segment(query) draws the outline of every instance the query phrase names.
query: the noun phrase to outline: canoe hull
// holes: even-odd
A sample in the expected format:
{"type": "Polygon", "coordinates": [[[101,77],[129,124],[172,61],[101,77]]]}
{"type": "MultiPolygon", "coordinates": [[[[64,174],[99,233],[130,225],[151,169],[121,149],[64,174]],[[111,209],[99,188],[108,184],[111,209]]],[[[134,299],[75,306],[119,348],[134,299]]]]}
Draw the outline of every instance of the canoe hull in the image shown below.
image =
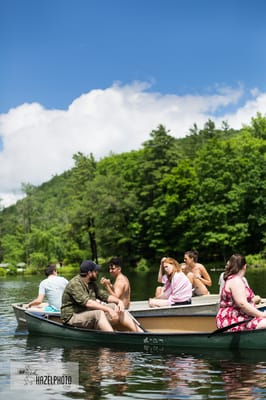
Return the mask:
{"type": "MultiPolygon", "coordinates": [[[[153,310],[172,309],[170,308],[190,309],[194,307],[192,306],[197,306],[201,305],[207,309],[208,305],[219,306],[220,296],[219,294],[211,294],[207,295],[199,296],[192,297],[192,304],[188,305],[184,305],[171,307],[166,307],[154,308],[153,310]]],[[[132,313],[139,310],[143,310],[147,309],[151,310],[149,306],[148,300],[142,300],[138,301],[133,301],[130,303],[130,307],[129,311],[132,313]]],[[[197,310],[197,307],[195,307],[195,310],[197,310]]]]}
{"type": "Polygon", "coordinates": [[[138,308],[133,305],[130,311],[133,316],[137,318],[141,317],[162,316],[171,316],[194,315],[216,315],[219,309],[219,303],[215,302],[211,303],[207,303],[201,302],[203,303],[196,304],[184,305],[168,307],[144,308],[138,308]]]}
{"type": "MultiPolygon", "coordinates": [[[[17,324],[21,327],[27,326],[26,325],[26,317],[25,319],[26,304],[20,303],[13,303],[12,306],[17,322],[17,324]]],[[[31,307],[30,310],[41,315],[44,313],[44,308],[49,304],[47,303],[43,303],[39,306],[35,307],[31,307]]],[[[51,315],[60,316],[60,313],[50,312],[45,313],[48,315],[51,315]]]]}
{"type": "MultiPolygon", "coordinates": [[[[213,316],[217,314],[219,307],[219,303],[217,302],[217,298],[212,296],[208,300],[207,296],[203,296],[195,301],[196,300],[192,300],[192,304],[188,305],[168,307],[153,308],[149,308],[147,301],[139,301],[131,302],[130,312],[135,318],[139,318],[163,316],[169,316],[194,315],[209,315],[213,316]]],[[[26,325],[25,312],[25,304],[21,303],[13,303],[12,307],[17,320],[18,325],[22,326],[26,325]]],[[[39,312],[41,315],[44,311],[44,307],[47,306],[47,302],[40,305],[40,306],[31,308],[30,311],[39,312]]],[[[59,313],[47,313],[53,315],[59,315],[59,313]]]]}
{"type": "Polygon", "coordinates": [[[162,352],[171,352],[179,350],[183,348],[212,349],[222,349],[226,350],[235,349],[266,349],[266,330],[258,330],[211,335],[211,331],[203,332],[193,332],[179,333],[173,332],[169,333],[163,332],[146,332],[142,333],[124,332],[105,332],[94,330],[88,330],[75,327],[71,327],[48,319],[42,316],[26,311],[25,316],[28,330],[30,334],[49,337],[57,338],[65,340],[72,340],[109,347],[113,347],[124,348],[128,351],[138,350],[139,351],[162,352]]]}

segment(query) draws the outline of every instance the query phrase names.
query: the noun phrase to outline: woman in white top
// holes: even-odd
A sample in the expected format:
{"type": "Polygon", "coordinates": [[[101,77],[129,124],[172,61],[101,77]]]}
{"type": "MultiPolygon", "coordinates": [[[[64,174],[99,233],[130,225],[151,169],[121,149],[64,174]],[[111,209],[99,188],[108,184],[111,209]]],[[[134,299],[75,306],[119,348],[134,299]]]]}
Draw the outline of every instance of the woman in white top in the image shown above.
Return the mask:
{"type": "Polygon", "coordinates": [[[178,305],[190,304],[192,296],[192,285],[190,281],[185,274],[181,270],[181,266],[175,259],[168,257],[161,259],[161,262],[158,274],[158,282],[164,284],[164,286],[156,289],[156,298],[149,298],[149,307],[160,307],[178,305]]]}

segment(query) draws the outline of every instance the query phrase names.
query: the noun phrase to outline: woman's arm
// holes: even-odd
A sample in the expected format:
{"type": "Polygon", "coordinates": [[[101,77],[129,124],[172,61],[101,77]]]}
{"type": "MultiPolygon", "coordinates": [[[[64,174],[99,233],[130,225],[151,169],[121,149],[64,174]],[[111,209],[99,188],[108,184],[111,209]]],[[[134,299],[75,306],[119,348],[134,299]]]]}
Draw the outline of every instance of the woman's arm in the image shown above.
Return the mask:
{"type": "Polygon", "coordinates": [[[212,281],[210,276],[205,267],[201,264],[199,264],[199,267],[201,276],[197,278],[201,280],[202,283],[206,286],[212,286],[212,281]]]}
{"type": "Polygon", "coordinates": [[[241,278],[235,278],[231,280],[230,281],[230,285],[228,282],[227,288],[231,290],[232,294],[232,298],[233,297],[236,304],[244,313],[253,317],[261,317],[265,318],[266,316],[266,311],[262,312],[260,311],[255,307],[249,303],[248,302],[246,298],[246,293],[245,286],[241,278]]]}
{"type": "Polygon", "coordinates": [[[163,263],[166,258],[167,257],[163,257],[161,260],[159,269],[158,274],[157,282],[158,281],[160,283],[162,283],[163,271],[163,263]]]}

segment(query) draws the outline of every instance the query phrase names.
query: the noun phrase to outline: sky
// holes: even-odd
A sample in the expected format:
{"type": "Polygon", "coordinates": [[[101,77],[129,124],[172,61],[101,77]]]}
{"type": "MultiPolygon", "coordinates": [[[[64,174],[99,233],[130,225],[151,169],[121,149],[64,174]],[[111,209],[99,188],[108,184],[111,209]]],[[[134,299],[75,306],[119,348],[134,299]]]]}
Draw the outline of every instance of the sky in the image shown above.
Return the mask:
{"type": "Polygon", "coordinates": [[[97,161],[112,153],[120,153],[139,149],[159,124],[164,125],[171,135],[178,138],[186,137],[195,122],[200,129],[211,118],[219,129],[224,120],[234,129],[240,128],[259,112],[266,115],[266,2],[261,0],[41,0],[0,0],[0,206],[6,208],[22,196],[21,185],[27,183],[37,186],[74,166],[73,155],[80,152],[86,155],[93,154],[97,161]]]}

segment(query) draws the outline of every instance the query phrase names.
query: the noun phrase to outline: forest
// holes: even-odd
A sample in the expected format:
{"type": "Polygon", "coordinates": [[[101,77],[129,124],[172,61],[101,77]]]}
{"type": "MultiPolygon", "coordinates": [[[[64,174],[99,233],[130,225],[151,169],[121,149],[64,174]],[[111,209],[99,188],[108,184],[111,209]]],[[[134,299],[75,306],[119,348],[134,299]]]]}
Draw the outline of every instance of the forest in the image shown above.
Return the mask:
{"type": "Polygon", "coordinates": [[[23,182],[22,187],[25,197],[15,204],[0,211],[0,262],[15,265],[20,262],[40,268],[51,262],[61,262],[66,265],[77,265],[87,257],[101,263],[113,256],[120,256],[129,265],[134,267],[155,262],[166,254],[182,261],[185,250],[197,249],[202,261],[225,260],[234,252],[266,260],[266,117],[258,114],[239,130],[231,129],[227,122],[223,122],[221,127],[217,128],[212,120],[208,120],[200,130],[195,123],[184,138],[176,138],[161,124],[149,134],[149,139],[141,145],[140,149],[120,154],[112,153],[96,162],[93,154],[86,155],[81,152],[73,155],[74,167],[37,187],[23,182]]]}

